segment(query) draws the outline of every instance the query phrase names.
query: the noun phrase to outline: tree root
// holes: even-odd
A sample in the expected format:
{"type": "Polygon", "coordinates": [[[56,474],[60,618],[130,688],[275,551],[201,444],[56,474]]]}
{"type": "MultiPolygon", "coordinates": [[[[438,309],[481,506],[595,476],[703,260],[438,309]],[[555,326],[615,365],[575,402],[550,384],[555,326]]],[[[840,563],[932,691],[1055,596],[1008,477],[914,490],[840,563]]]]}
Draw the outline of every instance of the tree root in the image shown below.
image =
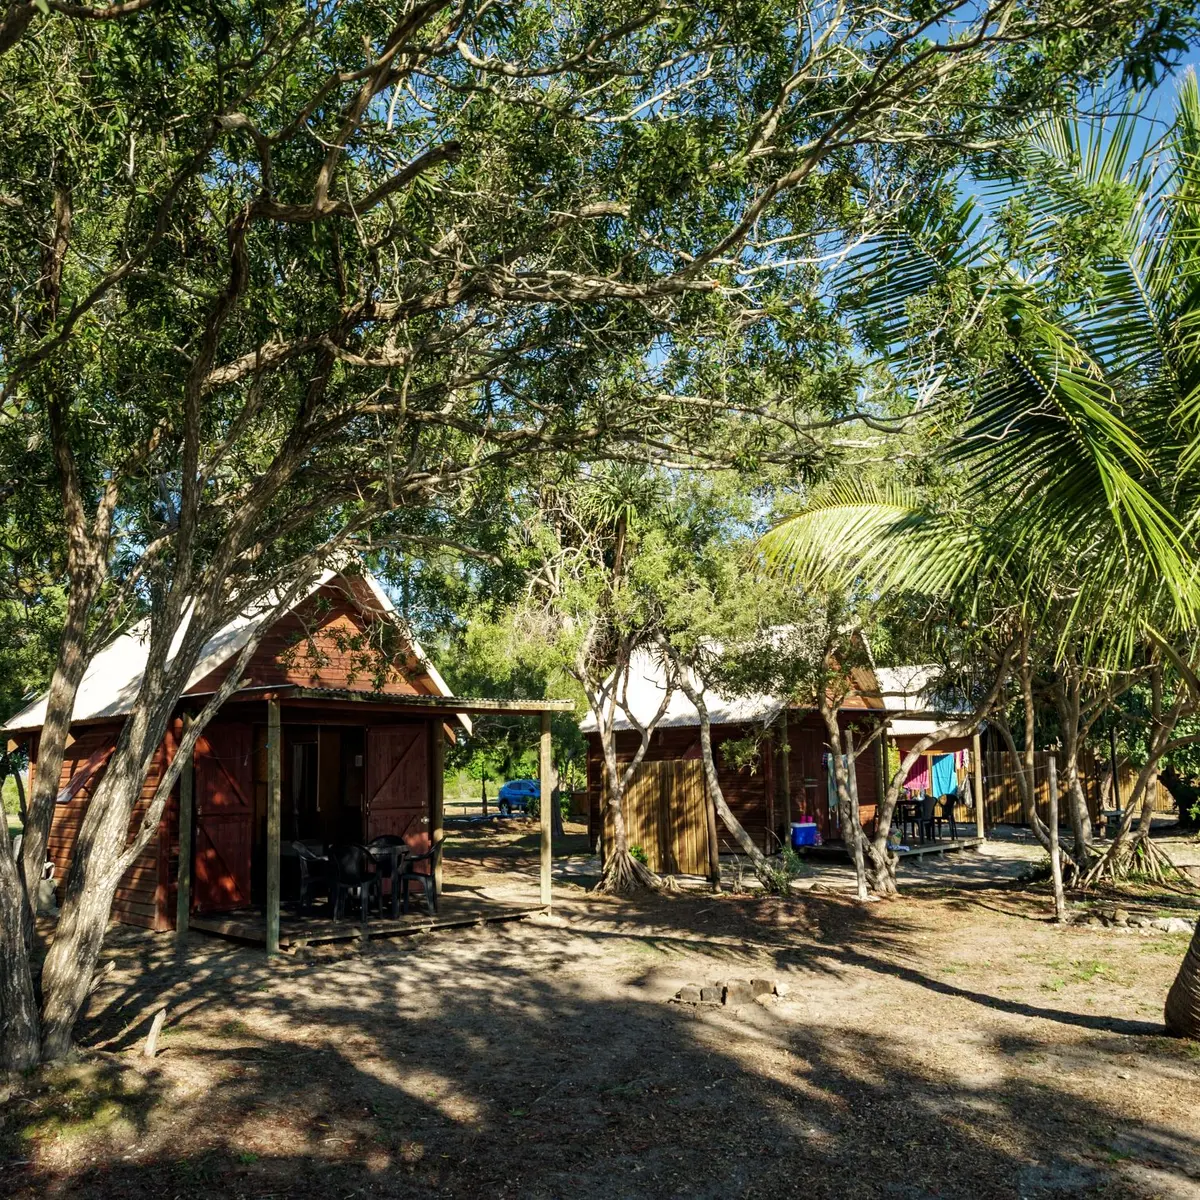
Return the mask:
{"type": "Polygon", "coordinates": [[[1162,886],[1175,888],[1181,880],[1190,890],[1196,886],[1187,875],[1176,866],[1166,852],[1147,836],[1137,835],[1131,838],[1119,839],[1084,870],[1075,866],[1072,886],[1086,891],[1103,883],[1118,885],[1127,881],[1132,874],[1137,873],[1162,886]]]}
{"type": "Polygon", "coordinates": [[[599,893],[614,895],[627,895],[642,892],[659,892],[664,885],[660,877],[626,851],[614,850],[608,857],[601,880],[594,890],[599,893]]]}

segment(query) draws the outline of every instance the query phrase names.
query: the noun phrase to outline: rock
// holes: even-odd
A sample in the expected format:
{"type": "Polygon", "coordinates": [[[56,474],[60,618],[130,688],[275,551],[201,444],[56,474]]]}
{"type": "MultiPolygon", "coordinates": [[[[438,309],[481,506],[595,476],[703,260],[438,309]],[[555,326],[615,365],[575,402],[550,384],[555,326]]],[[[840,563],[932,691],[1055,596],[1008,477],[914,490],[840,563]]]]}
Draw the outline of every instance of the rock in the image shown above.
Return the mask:
{"type": "Polygon", "coordinates": [[[700,1001],[703,1003],[722,1003],[723,989],[718,986],[705,986],[700,989],[700,1001]]]}
{"type": "Polygon", "coordinates": [[[1194,932],[1194,927],[1193,923],[1185,919],[1177,917],[1168,918],[1166,929],[1167,933],[1181,933],[1190,934],[1194,932]]]}
{"type": "Polygon", "coordinates": [[[1085,926],[1092,928],[1099,928],[1103,926],[1103,921],[1099,917],[1091,916],[1084,922],[1085,926]]]}
{"type": "Polygon", "coordinates": [[[1149,925],[1149,919],[1141,915],[1130,915],[1128,921],[1128,925],[1135,928],[1143,928],[1149,925]]]}
{"type": "Polygon", "coordinates": [[[727,1005],[734,1005],[747,1004],[753,1002],[755,994],[747,980],[727,980],[723,995],[723,1002],[727,1005]]]}
{"type": "Polygon", "coordinates": [[[1130,914],[1125,910],[1121,908],[1116,908],[1112,915],[1112,920],[1115,925],[1123,926],[1130,924],[1130,914]]]}
{"type": "Polygon", "coordinates": [[[39,915],[46,915],[53,916],[59,914],[56,899],[55,885],[53,879],[41,879],[37,887],[37,911],[39,915]]]}
{"type": "Polygon", "coordinates": [[[775,995],[780,998],[788,996],[791,992],[791,985],[787,982],[776,980],[774,987],[775,995]]]}
{"type": "Polygon", "coordinates": [[[756,998],[765,995],[774,994],[774,984],[772,980],[760,978],[753,978],[750,982],[750,987],[753,994],[756,998]]]}
{"type": "Polygon", "coordinates": [[[765,1008],[771,1008],[778,1003],[778,998],[772,993],[763,993],[755,996],[755,1003],[765,1008]]]}
{"type": "Polygon", "coordinates": [[[694,985],[685,985],[679,989],[675,998],[682,1002],[687,1003],[696,1004],[701,1002],[701,988],[694,985]]]}

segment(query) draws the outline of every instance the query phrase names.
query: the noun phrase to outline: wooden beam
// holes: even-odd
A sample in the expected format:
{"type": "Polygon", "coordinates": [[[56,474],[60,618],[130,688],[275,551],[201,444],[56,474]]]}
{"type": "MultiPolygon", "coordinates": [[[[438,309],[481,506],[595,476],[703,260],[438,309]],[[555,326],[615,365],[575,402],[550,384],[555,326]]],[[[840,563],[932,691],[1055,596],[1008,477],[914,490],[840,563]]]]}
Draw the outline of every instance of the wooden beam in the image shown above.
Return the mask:
{"type": "Polygon", "coordinates": [[[982,841],[986,836],[986,816],[983,783],[983,767],[980,735],[977,731],[973,736],[972,743],[972,756],[977,835],[982,841]]]}
{"type": "MultiPolygon", "coordinates": [[[[176,947],[181,953],[186,947],[190,918],[191,882],[193,859],[194,787],[194,758],[190,756],[182,768],[179,780],[179,846],[177,884],[176,947]]],[[[185,715],[183,725],[185,736],[192,719],[185,715]]]]}
{"type": "Polygon", "coordinates": [[[778,774],[783,831],[785,845],[790,844],[790,828],[792,820],[790,766],[790,710],[785,707],[782,717],[782,726],[779,741],[779,770],[778,774]]]}
{"type": "MultiPolygon", "coordinates": [[[[444,781],[445,759],[445,738],[442,721],[430,722],[433,742],[431,758],[432,764],[431,795],[431,846],[436,847],[444,838],[444,781]]],[[[434,875],[435,893],[440,897],[443,890],[443,858],[437,857],[434,875]]],[[[398,886],[398,881],[393,881],[392,887],[398,886]]]]}
{"type": "Polygon", "coordinates": [[[540,901],[548,910],[551,906],[552,826],[552,762],[551,717],[549,712],[543,712],[541,718],[540,752],[539,760],[540,798],[540,901]]]}
{"type": "Polygon", "coordinates": [[[267,805],[266,940],[266,953],[270,956],[279,954],[280,932],[280,852],[281,830],[281,723],[279,702],[271,699],[268,703],[268,725],[267,758],[268,762],[267,805]]]}
{"type": "MultiPolygon", "coordinates": [[[[509,700],[473,697],[437,696],[413,694],[398,694],[350,689],[324,688],[310,688],[298,685],[262,685],[240,689],[231,696],[228,702],[287,700],[333,702],[345,702],[419,712],[439,712],[451,714],[539,715],[543,713],[572,712],[575,706],[572,700],[509,700]]],[[[186,700],[202,701],[213,693],[189,693],[186,700]]]]}

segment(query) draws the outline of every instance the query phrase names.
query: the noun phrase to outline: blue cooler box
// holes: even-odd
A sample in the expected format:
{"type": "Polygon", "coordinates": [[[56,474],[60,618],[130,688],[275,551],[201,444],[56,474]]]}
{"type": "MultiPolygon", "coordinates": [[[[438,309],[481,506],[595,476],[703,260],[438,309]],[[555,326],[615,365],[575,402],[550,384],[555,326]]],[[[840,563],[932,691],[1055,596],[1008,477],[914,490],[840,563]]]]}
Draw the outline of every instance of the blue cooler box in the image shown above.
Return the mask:
{"type": "Polygon", "coordinates": [[[795,823],[790,824],[791,844],[793,848],[798,849],[807,846],[814,846],[818,844],[818,828],[815,822],[795,823]]]}

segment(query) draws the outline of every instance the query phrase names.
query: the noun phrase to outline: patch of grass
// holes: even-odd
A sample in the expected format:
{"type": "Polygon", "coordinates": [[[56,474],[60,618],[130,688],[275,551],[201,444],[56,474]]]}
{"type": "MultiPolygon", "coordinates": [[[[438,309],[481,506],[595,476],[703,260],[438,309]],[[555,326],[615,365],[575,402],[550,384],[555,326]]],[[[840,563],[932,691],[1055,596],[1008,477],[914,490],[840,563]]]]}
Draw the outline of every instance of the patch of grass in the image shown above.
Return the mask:
{"type": "Polygon", "coordinates": [[[1089,983],[1099,978],[1112,983],[1120,982],[1109,964],[1097,959],[1085,959],[1059,960],[1052,959],[1044,961],[1043,965],[1054,973],[1051,978],[1041,983],[1042,989],[1057,992],[1070,984],[1089,983]]]}
{"type": "Polygon", "coordinates": [[[99,1069],[90,1064],[67,1068],[47,1075],[45,1088],[30,1103],[24,1120],[16,1132],[21,1141],[30,1144],[46,1141],[86,1141],[105,1134],[113,1143],[132,1140],[145,1108],[144,1082],[138,1077],[110,1069],[99,1069]]]}
{"type": "Polygon", "coordinates": [[[259,1157],[258,1155],[252,1152],[243,1152],[238,1155],[238,1159],[242,1164],[249,1165],[257,1162],[259,1157]]]}

